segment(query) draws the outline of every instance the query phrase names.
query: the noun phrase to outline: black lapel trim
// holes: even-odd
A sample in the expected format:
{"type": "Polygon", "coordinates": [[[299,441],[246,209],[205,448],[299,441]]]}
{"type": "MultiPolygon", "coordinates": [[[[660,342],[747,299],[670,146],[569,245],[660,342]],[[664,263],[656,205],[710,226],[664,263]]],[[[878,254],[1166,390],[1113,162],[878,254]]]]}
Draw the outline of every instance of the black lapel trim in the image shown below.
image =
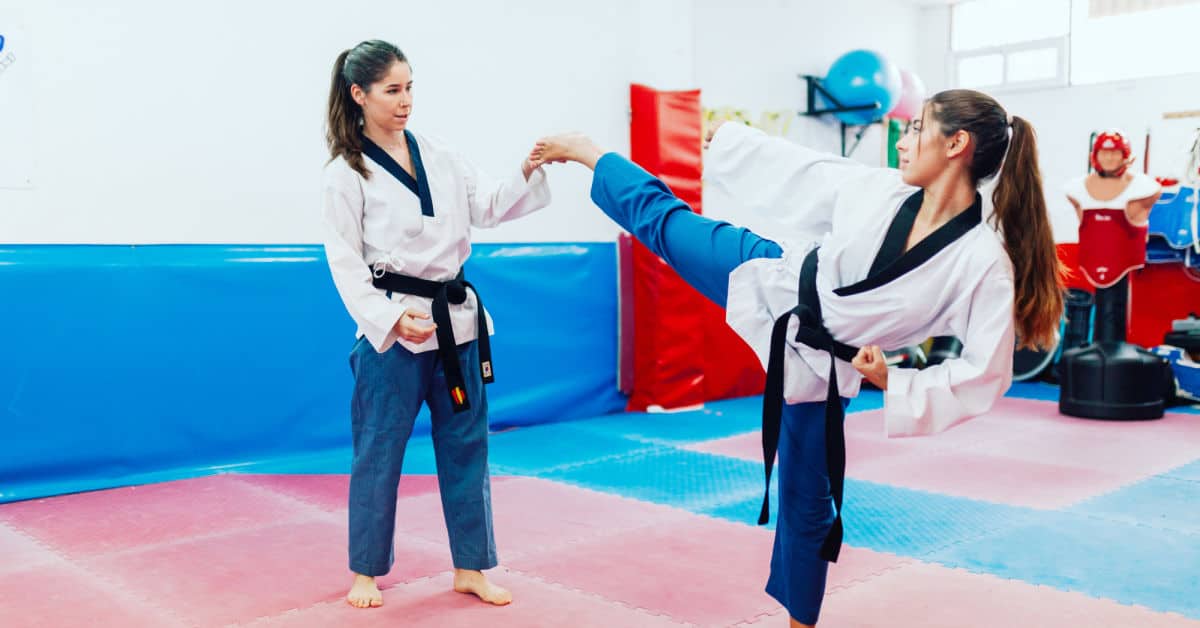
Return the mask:
{"type": "Polygon", "coordinates": [[[901,258],[905,252],[905,246],[909,237],[924,196],[924,190],[919,190],[905,200],[890,226],[869,271],[868,276],[875,276],[890,264],[901,258]]]}
{"type": "Polygon", "coordinates": [[[406,129],[405,134],[415,172],[417,176],[417,191],[420,201],[423,215],[433,217],[434,211],[431,195],[428,185],[428,180],[421,155],[417,140],[413,134],[406,129]]]}
{"type": "Polygon", "coordinates": [[[427,178],[415,136],[405,129],[405,135],[417,178],[415,179],[383,149],[363,134],[363,153],[372,159],[403,184],[419,198],[423,215],[433,217],[434,211],[431,196],[428,186],[427,178]]]}
{"type": "Polygon", "coordinates": [[[838,296],[851,296],[872,290],[887,284],[920,266],[982,222],[982,197],[977,193],[973,204],[968,208],[940,227],[911,249],[877,272],[873,272],[865,279],[852,285],[839,288],[834,291],[838,296]]]}

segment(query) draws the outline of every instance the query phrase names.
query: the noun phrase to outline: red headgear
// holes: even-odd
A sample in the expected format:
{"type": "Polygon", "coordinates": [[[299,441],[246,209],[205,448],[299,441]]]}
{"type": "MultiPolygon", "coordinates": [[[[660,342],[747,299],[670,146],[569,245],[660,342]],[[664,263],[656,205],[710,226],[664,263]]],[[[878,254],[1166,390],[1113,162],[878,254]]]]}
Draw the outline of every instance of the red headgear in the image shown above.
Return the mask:
{"type": "Polygon", "coordinates": [[[1131,147],[1128,141],[1119,131],[1106,131],[1097,135],[1092,148],[1090,161],[1094,170],[1102,176],[1111,177],[1120,177],[1125,173],[1131,153],[1131,147]],[[1102,169],[1098,159],[1099,151],[1110,149],[1121,150],[1124,162],[1117,170],[1109,172],[1102,169]]]}

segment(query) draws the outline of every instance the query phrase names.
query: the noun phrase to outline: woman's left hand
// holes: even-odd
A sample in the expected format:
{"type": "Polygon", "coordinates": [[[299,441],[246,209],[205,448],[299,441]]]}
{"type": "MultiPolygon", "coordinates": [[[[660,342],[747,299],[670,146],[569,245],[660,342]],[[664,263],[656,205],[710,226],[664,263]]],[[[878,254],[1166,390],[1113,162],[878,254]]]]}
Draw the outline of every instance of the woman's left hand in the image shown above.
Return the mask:
{"type": "Polygon", "coordinates": [[[866,379],[881,390],[887,391],[888,370],[884,354],[881,348],[875,345],[869,345],[861,348],[851,363],[866,379]]]}

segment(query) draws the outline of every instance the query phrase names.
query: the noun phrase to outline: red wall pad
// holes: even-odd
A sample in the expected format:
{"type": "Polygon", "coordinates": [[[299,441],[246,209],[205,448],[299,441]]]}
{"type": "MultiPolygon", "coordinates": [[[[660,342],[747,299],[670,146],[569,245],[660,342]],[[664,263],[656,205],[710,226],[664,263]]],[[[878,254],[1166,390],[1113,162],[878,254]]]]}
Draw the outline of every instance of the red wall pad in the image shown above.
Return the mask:
{"type": "MultiPolygon", "coordinates": [[[[633,331],[622,326],[622,347],[628,347],[632,335],[632,359],[622,358],[621,384],[629,381],[626,369],[632,360],[633,374],[628,410],[641,411],[652,405],[673,408],[698,404],[705,400],[758,393],[762,390],[763,371],[752,354],[724,323],[724,312],[686,284],[663,261],[635,241],[630,251],[633,262],[633,281],[622,286],[622,303],[633,297],[633,331]]],[[[695,211],[701,212],[701,126],[700,90],[666,92],[631,84],[631,159],[662,180],[695,211]]]]}
{"type": "Polygon", "coordinates": [[[1190,312],[1200,313],[1200,284],[1187,275],[1180,264],[1155,264],[1131,273],[1130,316],[1127,337],[1129,342],[1152,348],[1163,343],[1165,334],[1171,331],[1171,321],[1187,318],[1190,312]]]}
{"type": "MultiPolygon", "coordinates": [[[[1179,263],[1165,264],[1150,264],[1130,274],[1130,309],[1127,328],[1127,342],[1147,347],[1153,347],[1163,343],[1165,334],[1170,331],[1172,321],[1186,318],[1190,312],[1200,313],[1200,283],[1190,278],[1179,263]]],[[[1078,245],[1074,243],[1057,244],[1060,261],[1071,271],[1067,281],[1069,287],[1095,292],[1078,268],[1078,245]]]]}

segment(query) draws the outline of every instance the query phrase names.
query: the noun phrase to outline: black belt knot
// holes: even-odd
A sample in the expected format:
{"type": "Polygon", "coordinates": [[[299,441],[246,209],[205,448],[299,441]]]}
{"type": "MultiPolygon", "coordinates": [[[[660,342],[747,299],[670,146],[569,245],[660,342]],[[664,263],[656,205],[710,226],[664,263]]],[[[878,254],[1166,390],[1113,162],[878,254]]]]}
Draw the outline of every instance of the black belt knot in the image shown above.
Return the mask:
{"type": "Polygon", "coordinates": [[[461,270],[455,278],[447,281],[432,281],[390,272],[375,273],[372,284],[379,289],[432,299],[432,318],[437,327],[435,332],[438,342],[438,349],[454,411],[459,412],[471,408],[464,379],[457,355],[457,347],[449,311],[449,305],[461,305],[466,301],[468,289],[476,294],[477,308],[477,333],[482,381],[491,384],[494,380],[486,315],[482,300],[474,286],[465,280],[461,270]]]}

